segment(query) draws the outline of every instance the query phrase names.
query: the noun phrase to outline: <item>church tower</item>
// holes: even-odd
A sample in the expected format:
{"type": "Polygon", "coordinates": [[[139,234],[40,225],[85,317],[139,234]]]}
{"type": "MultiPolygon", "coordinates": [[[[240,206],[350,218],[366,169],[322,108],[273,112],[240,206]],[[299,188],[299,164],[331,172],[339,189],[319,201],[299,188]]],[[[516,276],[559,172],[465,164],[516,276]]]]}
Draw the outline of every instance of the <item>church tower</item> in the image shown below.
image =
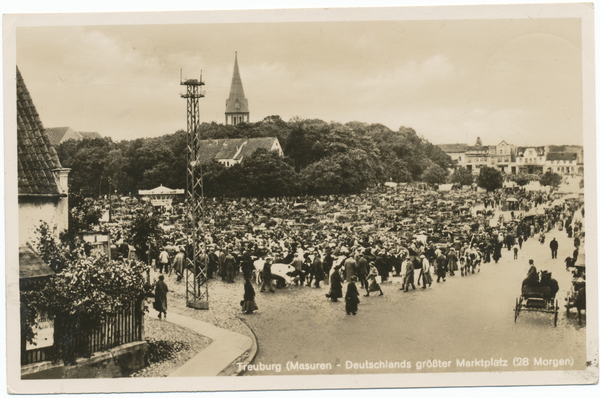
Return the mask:
{"type": "Polygon", "coordinates": [[[229,98],[226,100],[225,121],[225,125],[236,125],[242,123],[249,123],[249,114],[248,101],[245,97],[237,61],[237,51],[235,54],[235,61],[233,74],[229,98]]]}

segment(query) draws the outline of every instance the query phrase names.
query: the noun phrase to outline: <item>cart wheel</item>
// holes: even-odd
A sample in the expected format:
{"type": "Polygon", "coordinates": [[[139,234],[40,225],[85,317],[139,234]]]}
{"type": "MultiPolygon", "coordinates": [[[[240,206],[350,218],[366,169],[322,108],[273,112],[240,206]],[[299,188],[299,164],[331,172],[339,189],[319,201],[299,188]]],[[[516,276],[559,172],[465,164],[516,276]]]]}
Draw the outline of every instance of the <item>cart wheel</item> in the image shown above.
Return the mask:
{"type": "Polygon", "coordinates": [[[517,298],[516,301],[515,312],[515,316],[514,321],[515,323],[519,314],[519,298],[517,298]]]}
{"type": "Polygon", "coordinates": [[[557,326],[558,312],[558,301],[556,298],[554,304],[555,302],[554,319],[554,324],[555,328],[557,326]]]}

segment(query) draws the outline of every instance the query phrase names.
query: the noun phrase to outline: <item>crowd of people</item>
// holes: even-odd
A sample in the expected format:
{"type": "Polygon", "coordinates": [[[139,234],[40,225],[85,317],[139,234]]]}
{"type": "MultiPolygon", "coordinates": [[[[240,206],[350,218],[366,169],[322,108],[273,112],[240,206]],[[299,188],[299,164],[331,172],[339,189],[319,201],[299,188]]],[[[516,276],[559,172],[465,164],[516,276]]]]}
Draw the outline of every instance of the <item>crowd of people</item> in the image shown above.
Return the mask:
{"type": "MultiPolygon", "coordinates": [[[[407,186],[397,190],[376,189],[359,195],[267,199],[205,200],[205,230],[198,247],[198,266],[205,269],[208,279],[227,283],[244,280],[244,299],[241,304],[245,312],[254,312],[256,304],[251,280],[258,279],[261,292],[273,292],[277,277],[270,269],[275,264],[289,264],[293,270],[288,274],[294,285],[321,288],[323,283],[329,286],[324,296],[333,301],[345,299],[347,314],[356,314],[360,288],[365,296],[385,294],[383,288],[393,275],[402,281],[400,290],[408,292],[417,288],[426,289],[434,283],[445,283],[448,277],[460,275],[464,277],[481,272],[481,263],[498,263],[506,252],[517,255],[524,242],[536,237],[541,244],[545,244],[545,234],[553,228],[566,229],[569,237],[574,239],[574,250],[565,261],[576,259],[583,231],[581,221],[574,216],[584,202],[578,198],[563,200],[550,192],[538,192],[515,188],[488,193],[477,192],[473,190],[442,192],[407,186]],[[257,258],[262,266],[255,266],[257,258]]],[[[165,215],[168,225],[163,242],[154,242],[149,251],[149,258],[159,272],[182,279],[187,257],[193,256],[193,245],[185,234],[185,208],[181,204],[165,215]]],[[[556,240],[550,243],[553,257],[557,255],[556,240]]]]}

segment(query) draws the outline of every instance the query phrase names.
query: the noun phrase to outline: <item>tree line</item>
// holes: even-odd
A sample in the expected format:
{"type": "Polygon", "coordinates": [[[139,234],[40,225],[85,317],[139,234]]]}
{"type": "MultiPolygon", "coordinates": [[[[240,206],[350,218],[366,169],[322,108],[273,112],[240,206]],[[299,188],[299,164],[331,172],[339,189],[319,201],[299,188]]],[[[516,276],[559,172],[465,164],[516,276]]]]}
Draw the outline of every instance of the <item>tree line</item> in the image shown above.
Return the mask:
{"type": "MultiPolygon", "coordinates": [[[[256,123],[245,123],[233,126],[213,123],[201,123],[200,128],[201,139],[277,137],[285,154],[283,158],[264,150],[258,150],[240,164],[227,168],[216,161],[203,168],[205,197],[228,197],[249,196],[262,197],[359,193],[370,187],[386,181],[403,182],[425,181],[435,183],[444,182],[453,163],[448,155],[410,128],[400,127],[396,132],[380,124],[353,122],[344,124],[313,119],[294,118],[287,122],[276,116],[270,116],[256,123]]],[[[162,184],[170,188],[186,188],[187,134],[184,130],[154,138],[143,138],[113,142],[110,137],[84,140],[70,140],[60,144],[56,148],[63,167],[71,168],[69,179],[70,191],[87,197],[98,197],[115,191],[119,194],[137,194],[137,190],[154,188],[162,184]]]]}

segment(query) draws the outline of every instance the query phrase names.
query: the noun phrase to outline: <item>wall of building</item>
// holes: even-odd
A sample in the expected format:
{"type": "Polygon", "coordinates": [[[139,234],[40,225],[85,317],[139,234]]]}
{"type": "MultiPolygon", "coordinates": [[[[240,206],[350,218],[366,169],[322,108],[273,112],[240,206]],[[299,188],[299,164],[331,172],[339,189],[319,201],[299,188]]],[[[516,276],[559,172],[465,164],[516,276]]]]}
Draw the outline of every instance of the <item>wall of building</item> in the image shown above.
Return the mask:
{"type": "Polygon", "coordinates": [[[56,238],[58,239],[60,233],[68,230],[68,198],[48,197],[19,197],[19,246],[23,245],[27,242],[33,242],[37,240],[35,232],[40,225],[41,221],[45,221],[50,227],[56,238]]]}

